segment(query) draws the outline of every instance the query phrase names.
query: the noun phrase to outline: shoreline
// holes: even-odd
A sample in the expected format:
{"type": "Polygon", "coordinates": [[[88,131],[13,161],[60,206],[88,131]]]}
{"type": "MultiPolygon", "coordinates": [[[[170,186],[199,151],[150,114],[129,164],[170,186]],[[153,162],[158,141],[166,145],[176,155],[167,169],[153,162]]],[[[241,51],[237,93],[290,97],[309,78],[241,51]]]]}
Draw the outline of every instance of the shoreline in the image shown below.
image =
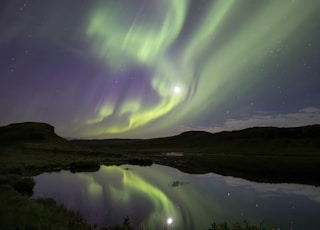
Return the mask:
{"type": "Polygon", "coordinates": [[[97,171],[101,165],[116,165],[131,164],[147,166],[153,163],[159,164],[176,168],[183,172],[193,174],[214,173],[226,176],[233,176],[257,182],[276,183],[295,183],[320,186],[320,157],[310,156],[303,157],[299,156],[249,155],[251,156],[232,154],[205,154],[183,153],[179,155],[172,154],[168,156],[161,153],[162,151],[149,153],[130,153],[122,151],[121,153],[89,152],[78,152],[70,151],[61,153],[57,152],[33,153],[16,153],[12,158],[12,154],[4,153],[0,154],[1,166],[0,174],[15,174],[24,176],[35,175],[46,172],[65,170],[69,170],[73,172],[92,171],[97,171]]]}

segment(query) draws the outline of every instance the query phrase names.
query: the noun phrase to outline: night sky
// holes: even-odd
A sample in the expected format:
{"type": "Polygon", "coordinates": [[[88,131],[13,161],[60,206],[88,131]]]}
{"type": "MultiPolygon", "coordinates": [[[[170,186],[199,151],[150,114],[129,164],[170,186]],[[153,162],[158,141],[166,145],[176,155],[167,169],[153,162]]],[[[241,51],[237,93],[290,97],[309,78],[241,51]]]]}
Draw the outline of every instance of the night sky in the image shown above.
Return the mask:
{"type": "Polygon", "coordinates": [[[58,134],[65,137],[82,138],[146,138],[173,135],[189,130],[203,130],[214,132],[225,130],[235,130],[255,126],[268,126],[287,127],[320,123],[320,0],[86,0],[0,0],[0,125],[28,121],[46,122],[55,126],[58,134]]]}

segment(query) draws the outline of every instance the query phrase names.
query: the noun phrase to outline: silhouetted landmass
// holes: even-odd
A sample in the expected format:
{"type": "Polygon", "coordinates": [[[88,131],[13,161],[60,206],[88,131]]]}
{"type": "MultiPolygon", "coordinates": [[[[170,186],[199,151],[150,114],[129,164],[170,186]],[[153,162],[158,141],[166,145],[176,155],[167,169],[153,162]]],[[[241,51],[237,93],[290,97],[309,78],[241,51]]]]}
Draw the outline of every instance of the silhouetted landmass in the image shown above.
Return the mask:
{"type": "Polygon", "coordinates": [[[52,151],[65,150],[69,151],[74,150],[79,150],[80,148],[76,145],[55,134],[54,127],[46,123],[28,122],[21,123],[11,124],[7,126],[0,127],[0,145],[2,150],[0,153],[4,152],[4,147],[9,151],[19,150],[22,151],[33,150],[40,151],[38,150],[47,151],[52,151]]]}
{"type": "Polygon", "coordinates": [[[106,153],[99,152],[79,146],[57,135],[54,131],[54,127],[48,124],[32,122],[27,122],[23,123],[11,124],[0,128],[0,173],[11,173],[23,175],[28,174],[37,174],[46,171],[58,171],[62,169],[69,169],[73,171],[94,171],[98,170],[101,164],[114,158],[119,158],[118,155],[110,154],[110,156],[106,156],[106,153]]]}
{"type": "MultiPolygon", "coordinates": [[[[151,139],[133,140],[132,141],[117,139],[116,146],[112,140],[99,140],[97,147],[102,151],[120,152],[138,156],[152,158],[155,163],[157,163],[175,167],[185,172],[194,173],[202,173],[213,172],[225,175],[236,176],[258,181],[275,182],[293,182],[315,184],[320,184],[320,125],[307,126],[290,128],[262,127],[256,127],[235,131],[228,131],[217,133],[212,133],[201,131],[193,131],[185,132],[175,136],[151,139]]],[[[94,143],[98,140],[89,141],[75,140],[78,145],[94,147],[94,143]]]]}
{"type": "MultiPolygon", "coordinates": [[[[48,171],[58,171],[62,169],[67,169],[74,172],[83,171],[94,171],[104,164],[130,164],[151,165],[153,162],[178,168],[184,172],[195,173],[215,172],[224,175],[237,176],[257,181],[272,182],[295,182],[316,185],[320,185],[320,125],[291,128],[275,128],[271,127],[259,128],[251,128],[238,131],[218,133],[214,134],[200,131],[189,131],[176,136],[143,140],[139,139],[80,140],[69,141],[55,134],[53,126],[43,123],[27,122],[0,127],[0,214],[0,229],[52,229],[97,229],[93,226],[89,226],[78,214],[73,213],[58,205],[51,199],[28,199],[33,191],[34,181],[29,176],[48,171]]],[[[210,229],[254,229],[260,229],[259,225],[250,225],[245,222],[241,224],[235,224],[230,227],[226,224],[212,224],[210,229]]],[[[131,229],[128,217],[121,226],[107,229],[131,229]]],[[[185,182],[174,181],[171,185],[172,187],[181,185],[185,182]]]]}
{"type": "Polygon", "coordinates": [[[11,124],[7,126],[0,127],[0,140],[2,144],[11,144],[19,142],[44,142],[48,141],[53,142],[65,141],[64,139],[58,136],[54,133],[54,127],[48,124],[44,123],[28,122],[23,122],[25,123],[21,123],[11,124]]]}
{"type": "Polygon", "coordinates": [[[98,169],[100,164],[121,164],[128,163],[146,165],[151,165],[153,162],[174,167],[188,173],[200,173],[213,172],[225,175],[237,176],[258,181],[279,182],[295,182],[311,184],[320,184],[320,125],[315,125],[291,128],[257,127],[236,131],[213,133],[201,131],[193,131],[185,132],[175,136],[150,139],[117,139],[95,140],[65,140],[54,133],[54,128],[50,125],[42,123],[27,122],[0,127],[0,157],[2,167],[0,171],[14,172],[16,173],[50,171],[63,169],[71,169],[75,171],[98,169]]]}
{"type": "Polygon", "coordinates": [[[25,123],[11,124],[7,126],[0,127],[0,143],[2,147],[12,147],[16,146],[25,147],[34,147],[47,149],[51,146],[55,150],[59,149],[80,150],[79,146],[97,149],[114,149],[123,150],[131,152],[141,151],[146,152],[154,150],[157,152],[160,150],[175,150],[179,149],[188,152],[196,151],[215,154],[219,153],[242,154],[247,154],[251,153],[258,154],[269,154],[273,153],[290,154],[318,154],[320,150],[320,125],[315,125],[291,128],[257,127],[245,129],[237,131],[228,131],[217,133],[212,133],[201,131],[193,131],[185,132],[175,136],[150,139],[116,139],[94,140],[73,140],[69,141],[55,134],[53,126],[44,123],[26,122],[25,123]]]}
{"type": "Polygon", "coordinates": [[[208,132],[200,131],[193,131],[185,132],[175,136],[150,139],[137,139],[131,140],[126,139],[86,140],[73,140],[71,141],[79,145],[109,149],[115,148],[133,152],[136,150],[147,152],[166,150],[180,150],[188,152],[197,151],[195,152],[218,154],[269,154],[275,153],[284,154],[318,155],[320,151],[320,125],[312,125],[303,127],[289,128],[261,127],[257,127],[236,131],[227,131],[213,134],[208,132]]]}

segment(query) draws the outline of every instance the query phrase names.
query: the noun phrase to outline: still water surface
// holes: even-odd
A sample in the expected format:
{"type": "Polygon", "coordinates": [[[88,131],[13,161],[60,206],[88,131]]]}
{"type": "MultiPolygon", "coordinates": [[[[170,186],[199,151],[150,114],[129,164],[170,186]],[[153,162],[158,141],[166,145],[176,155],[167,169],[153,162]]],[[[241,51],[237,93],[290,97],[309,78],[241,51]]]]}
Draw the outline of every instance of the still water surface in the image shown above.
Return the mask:
{"type": "Polygon", "coordinates": [[[213,221],[220,223],[225,222],[231,223],[244,220],[257,222],[263,220],[266,225],[271,225],[285,229],[320,229],[320,187],[295,184],[279,184],[257,183],[238,178],[227,177],[211,173],[199,175],[184,173],[174,168],[155,164],[150,167],[144,167],[127,165],[119,166],[102,166],[98,172],[86,173],[72,173],[68,171],[45,173],[34,177],[36,184],[34,190],[34,197],[48,197],[52,198],[69,209],[77,211],[91,224],[97,224],[101,226],[113,226],[122,223],[125,217],[129,216],[132,225],[150,229],[208,229],[213,221]]]}

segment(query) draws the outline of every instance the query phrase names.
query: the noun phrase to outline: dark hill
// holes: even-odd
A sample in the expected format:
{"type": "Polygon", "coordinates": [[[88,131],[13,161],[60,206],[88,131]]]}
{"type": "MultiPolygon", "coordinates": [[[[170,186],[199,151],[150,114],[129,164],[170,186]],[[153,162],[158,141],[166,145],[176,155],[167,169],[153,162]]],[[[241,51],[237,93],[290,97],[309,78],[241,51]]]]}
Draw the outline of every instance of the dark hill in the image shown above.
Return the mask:
{"type": "Polygon", "coordinates": [[[28,148],[45,149],[68,149],[75,148],[78,147],[63,138],[55,134],[54,127],[48,124],[44,123],[28,122],[21,123],[11,124],[7,126],[0,127],[0,143],[1,147],[19,148],[23,147],[24,149],[28,148]]]}
{"type": "Polygon", "coordinates": [[[57,137],[54,133],[54,127],[48,124],[42,123],[27,122],[23,123],[11,124],[10,125],[2,127],[0,127],[0,140],[3,144],[7,144],[21,142],[42,142],[47,140],[51,140],[57,138],[57,137]]]}

